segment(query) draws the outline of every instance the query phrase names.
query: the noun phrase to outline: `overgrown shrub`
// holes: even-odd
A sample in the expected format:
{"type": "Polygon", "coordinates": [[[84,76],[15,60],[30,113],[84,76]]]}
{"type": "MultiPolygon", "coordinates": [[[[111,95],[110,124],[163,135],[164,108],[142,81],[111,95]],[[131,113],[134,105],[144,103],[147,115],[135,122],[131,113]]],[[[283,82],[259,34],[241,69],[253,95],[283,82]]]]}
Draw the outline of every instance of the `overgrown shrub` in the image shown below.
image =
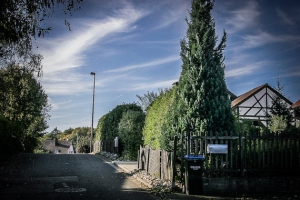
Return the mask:
{"type": "Polygon", "coordinates": [[[127,158],[131,160],[136,160],[137,156],[137,153],[140,145],[142,145],[142,130],[144,125],[145,119],[145,115],[146,114],[141,111],[133,111],[129,110],[129,111],[123,113],[118,128],[120,141],[122,142],[124,149],[123,153],[122,151],[122,156],[127,158]]]}

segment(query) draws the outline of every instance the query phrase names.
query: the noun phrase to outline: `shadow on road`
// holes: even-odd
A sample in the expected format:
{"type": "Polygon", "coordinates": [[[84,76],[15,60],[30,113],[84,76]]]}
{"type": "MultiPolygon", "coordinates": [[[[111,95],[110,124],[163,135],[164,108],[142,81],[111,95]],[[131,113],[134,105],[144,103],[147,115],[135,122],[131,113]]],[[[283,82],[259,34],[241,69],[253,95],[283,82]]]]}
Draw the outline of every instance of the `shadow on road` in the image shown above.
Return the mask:
{"type": "Polygon", "coordinates": [[[86,154],[20,154],[10,158],[6,161],[1,163],[0,170],[0,200],[11,199],[41,199],[45,200],[50,199],[111,199],[154,199],[146,188],[140,187],[125,174],[98,158],[92,155],[86,154]]]}

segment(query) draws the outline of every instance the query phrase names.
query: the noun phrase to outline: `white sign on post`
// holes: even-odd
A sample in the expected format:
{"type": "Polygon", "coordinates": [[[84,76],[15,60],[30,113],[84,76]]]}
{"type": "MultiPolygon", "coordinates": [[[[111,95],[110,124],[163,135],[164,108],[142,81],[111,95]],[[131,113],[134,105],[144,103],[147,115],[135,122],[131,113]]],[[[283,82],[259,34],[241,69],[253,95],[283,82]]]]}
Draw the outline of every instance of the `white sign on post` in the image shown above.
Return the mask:
{"type": "Polygon", "coordinates": [[[207,152],[211,154],[228,154],[228,145],[226,144],[208,144],[207,148],[207,152]]]}
{"type": "Polygon", "coordinates": [[[114,140],[115,144],[115,147],[118,147],[118,138],[117,136],[114,140]]]}

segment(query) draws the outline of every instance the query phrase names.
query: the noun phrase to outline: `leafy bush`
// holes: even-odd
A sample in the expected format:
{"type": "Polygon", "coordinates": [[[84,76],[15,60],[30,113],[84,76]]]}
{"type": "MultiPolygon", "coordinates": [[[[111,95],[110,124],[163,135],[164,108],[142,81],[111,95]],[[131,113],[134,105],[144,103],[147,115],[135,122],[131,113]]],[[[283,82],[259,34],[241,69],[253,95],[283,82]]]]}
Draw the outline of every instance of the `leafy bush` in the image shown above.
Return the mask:
{"type": "Polygon", "coordinates": [[[103,115],[98,121],[97,127],[95,131],[94,142],[99,141],[102,139],[103,135],[103,124],[105,119],[107,115],[103,115]]]}
{"type": "Polygon", "coordinates": [[[119,135],[119,129],[118,131],[119,126],[119,122],[120,122],[123,116],[123,112],[124,113],[128,111],[136,111],[143,112],[141,107],[133,103],[131,104],[125,104],[116,106],[113,110],[106,114],[106,116],[103,120],[101,135],[101,140],[112,140],[119,135]]]}
{"type": "Polygon", "coordinates": [[[137,152],[139,148],[140,145],[142,145],[142,131],[144,124],[145,119],[145,115],[143,112],[139,111],[133,111],[129,110],[131,111],[124,112],[120,121],[119,126],[118,128],[120,141],[122,142],[124,149],[122,153],[123,156],[127,155],[127,157],[131,160],[135,160],[137,157],[137,152]]]}

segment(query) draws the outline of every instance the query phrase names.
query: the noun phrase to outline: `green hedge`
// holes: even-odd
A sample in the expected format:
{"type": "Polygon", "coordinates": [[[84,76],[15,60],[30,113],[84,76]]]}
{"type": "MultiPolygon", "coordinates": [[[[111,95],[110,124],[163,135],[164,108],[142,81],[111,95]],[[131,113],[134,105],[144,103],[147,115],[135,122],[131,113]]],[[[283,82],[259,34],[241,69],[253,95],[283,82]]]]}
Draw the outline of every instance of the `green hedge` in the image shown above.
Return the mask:
{"type": "Polygon", "coordinates": [[[176,87],[172,87],[174,88],[167,90],[159,95],[152,104],[148,107],[143,132],[144,145],[150,145],[152,149],[165,149],[166,145],[172,137],[172,132],[169,127],[172,126],[172,115],[174,104],[175,97],[176,87]]]}

